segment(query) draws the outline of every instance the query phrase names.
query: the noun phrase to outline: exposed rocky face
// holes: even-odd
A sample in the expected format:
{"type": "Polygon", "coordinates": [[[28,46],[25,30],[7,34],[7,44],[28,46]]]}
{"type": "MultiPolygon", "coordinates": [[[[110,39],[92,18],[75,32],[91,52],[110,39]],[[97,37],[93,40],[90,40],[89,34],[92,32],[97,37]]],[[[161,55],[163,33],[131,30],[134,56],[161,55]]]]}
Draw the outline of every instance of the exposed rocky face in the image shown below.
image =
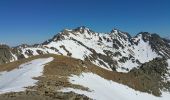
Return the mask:
{"type": "Polygon", "coordinates": [[[139,66],[144,63],[152,60],[157,57],[170,58],[170,46],[168,40],[161,38],[159,35],[155,34],[151,34],[147,32],[142,32],[138,34],[134,37],[131,37],[127,32],[123,32],[119,30],[115,29],[108,33],[101,33],[95,32],[88,28],[83,26],[84,27],[79,27],[75,29],[65,29],[57,34],[53,38],[48,40],[41,44],[33,45],[34,46],[23,45],[16,47],[12,49],[13,54],[17,56],[18,59],[25,58],[36,55],[49,54],[56,54],[68,56],[75,58],[92,62],[92,63],[108,70],[110,70],[122,72],[127,72],[134,68],[135,67],[139,66]]]}
{"type": "Polygon", "coordinates": [[[145,91],[145,90],[155,95],[161,95],[161,91],[163,90],[166,91],[170,91],[170,81],[166,81],[168,80],[168,77],[170,77],[170,73],[169,72],[167,60],[164,58],[156,58],[151,61],[143,64],[138,68],[136,68],[132,69],[129,73],[133,75],[136,78],[142,80],[141,83],[142,83],[144,88],[142,88],[143,90],[141,91],[145,91]]]}
{"type": "Polygon", "coordinates": [[[0,64],[9,63],[7,62],[14,61],[15,60],[14,55],[12,55],[10,48],[6,45],[0,45],[0,64]]]}

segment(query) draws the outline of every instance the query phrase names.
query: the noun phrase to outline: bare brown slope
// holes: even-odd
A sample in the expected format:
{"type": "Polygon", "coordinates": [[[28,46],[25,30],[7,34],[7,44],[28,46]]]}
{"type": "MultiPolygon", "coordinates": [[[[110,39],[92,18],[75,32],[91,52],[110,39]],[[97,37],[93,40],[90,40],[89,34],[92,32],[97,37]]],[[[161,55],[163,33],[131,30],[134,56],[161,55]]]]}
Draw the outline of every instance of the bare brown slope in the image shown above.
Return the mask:
{"type": "Polygon", "coordinates": [[[9,98],[5,100],[10,100],[11,96],[15,98],[20,97],[25,97],[29,98],[24,100],[26,100],[33,99],[32,95],[33,96],[40,98],[45,97],[43,98],[48,98],[45,100],[54,100],[52,99],[61,100],[67,100],[71,98],[73,98],[69,100],[80,99],[85,99],[83,100],[89,99],[85,96],[76,94],[71,92],[69,93],[62,93],[57,91],[65,87],[69,87],[89,91],[87,87],[72,84],[68,81],[68,77],[72,75],[72,74],[76,75],[80,75],[83,72],[91,72],[96,74],[108,80],[111,80],[128,86],[134,89],[145,92],[152,93],[157,96],[160,96],[160,92],[156,89],[152,89],[154,85],[153,80],[147,80],[144,74],[139,74],[138,78],[133,72],[127,73],[122,73],[110,71],[101,68],[92,64],[92,63],[68,57],[55,55],[44,55],[40,56],[37,56],[6,64],[0,66],[0,71],[9,71],[15,68],[16,68],[21,64],[25,62],[31,61],[31,60],[39,58],[54,57],[55,59],[44,67],[44,75],[41,77],[35,78],[40,81],[36,84],[38,85],[33,87],[28,87],[28,88],[26,92],[16,93],[11,93],[0,95],[0,99],[6,97],[4,98],[9,98]]]}

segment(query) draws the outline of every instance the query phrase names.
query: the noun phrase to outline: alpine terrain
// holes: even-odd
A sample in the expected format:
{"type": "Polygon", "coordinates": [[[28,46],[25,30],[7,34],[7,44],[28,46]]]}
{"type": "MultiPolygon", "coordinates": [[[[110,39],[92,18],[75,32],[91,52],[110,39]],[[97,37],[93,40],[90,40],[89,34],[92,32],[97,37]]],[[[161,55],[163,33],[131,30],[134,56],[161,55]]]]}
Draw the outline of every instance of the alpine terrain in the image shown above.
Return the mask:
{"type": "Polygon", "coordinates": [[[170,97],[170,40],[159,36],[158,34],[152,34],[148,32],[140,32],[135,36],[131,36],[129,33],[121,31],[117,29],[112,29],[111,32],[103,33],[96,32],[84,26],[73,29],[65,29],[58,33],[52,38],[40,44],[30,45],[24,44],[14,47],[10,47],[4,44],[0,44],[0,100],[137,100],[168,100],[170,97]]]}

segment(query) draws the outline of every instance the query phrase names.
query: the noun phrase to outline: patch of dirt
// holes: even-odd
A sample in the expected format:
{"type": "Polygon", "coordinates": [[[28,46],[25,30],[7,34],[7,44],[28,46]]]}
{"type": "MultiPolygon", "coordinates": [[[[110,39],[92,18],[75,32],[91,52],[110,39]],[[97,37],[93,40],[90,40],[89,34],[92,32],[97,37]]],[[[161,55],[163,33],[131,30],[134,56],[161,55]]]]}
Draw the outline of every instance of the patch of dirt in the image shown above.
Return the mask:
{"type": "Polygon", "coordinates": [[[12,93],[4,94],[0,96],[0,100],[92,100],[90,99],[84,95],[80,95],[72,92],[67,93],[57,92],[52,93],[46,92],[44,93],[46,94],[40,94],[36,91],[24,91],[26,92],[12,93]]]}

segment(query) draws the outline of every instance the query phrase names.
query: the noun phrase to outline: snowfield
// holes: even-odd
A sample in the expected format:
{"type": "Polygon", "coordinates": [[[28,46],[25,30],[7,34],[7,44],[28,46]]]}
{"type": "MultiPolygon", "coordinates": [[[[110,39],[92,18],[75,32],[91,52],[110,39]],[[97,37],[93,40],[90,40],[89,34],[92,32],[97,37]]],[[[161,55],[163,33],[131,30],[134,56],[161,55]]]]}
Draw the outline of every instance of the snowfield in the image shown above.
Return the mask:
{"type": "Polygon", "coordinates": [[[69,80],[72,84],[76,84],[81,85],[85,87],[87,87],[91,90],[89,91],[90,92],[81,90],[70,88],[65,88],[59,91],[65,92],[69,92],[72,91],[79,94],[83,94],[95,100],[169,100],[170,97],[170,93],[166,92],[162,92],[162,96],[161,97],[157,97],[147,93],[137,91],[124,85],[111,81],[105,79],[95,74],[91,73],[83,73],[79,76],[74,75],[69,78],[69,80]]]}
{"type": "Polygon", "coordinates": [[[41,76],[43,71],[44,67],[45,64],[51,62],[53,59],[53,57],[49,57],[51,58],[46,58],[38,59],[28,62],[24,64],[20,65],[18,69],[15,69],[11,71],[7,72],[0,72],[0,94],[10,92],[18,92],[26,90],[26,88],[24,87],[32,86],[36,85],[34,84],[39,80],[35,80],[31,78],[41,76]]]}
{"type": "Polygon", "coordinates": [[[54,47],[58,49],[61,54],[66,55],[67,55],[67,52],[62,48],[59,47],[61,46],[65,46],[65,49],[69,51],[72,55],[72,57],[79,59],[84,60],[86,55],[88,55],[93,54],[88,50],[86,50],[88,49],[82,46],[76,42],[71,40],[62,40],[64,41],[52,42],[47,45],[46,46],[50,48],[50,47],[54,47]]]}

